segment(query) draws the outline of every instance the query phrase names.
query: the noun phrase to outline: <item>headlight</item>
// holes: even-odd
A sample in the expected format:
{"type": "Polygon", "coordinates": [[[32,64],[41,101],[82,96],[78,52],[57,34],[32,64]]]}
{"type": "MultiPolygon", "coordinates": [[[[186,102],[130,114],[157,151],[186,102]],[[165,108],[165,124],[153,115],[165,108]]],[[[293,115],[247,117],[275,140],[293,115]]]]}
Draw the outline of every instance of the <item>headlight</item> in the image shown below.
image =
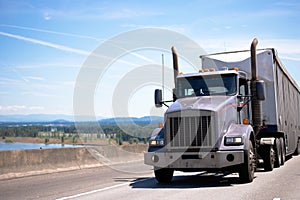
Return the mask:
{"type": "Polygon", "coordinates": [[[243,145],[243,141],[242,137],[238,136],[239,137],[235,137],[229,136],[230,137],[225,137],[225,145],[243,145]]]}
{"type": "Polygon", "coordinates": [[[150,140],[149,143],[150,146],[164,146],[164,140],[162,139],[158,140],[150,140]]]}

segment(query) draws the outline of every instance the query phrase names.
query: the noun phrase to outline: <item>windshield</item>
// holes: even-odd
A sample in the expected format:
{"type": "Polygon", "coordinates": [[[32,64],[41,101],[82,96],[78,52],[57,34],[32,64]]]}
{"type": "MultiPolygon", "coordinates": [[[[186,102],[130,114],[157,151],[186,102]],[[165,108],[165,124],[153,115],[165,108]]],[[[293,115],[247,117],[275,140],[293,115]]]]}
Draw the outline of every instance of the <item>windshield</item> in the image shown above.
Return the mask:
{"type": "Polygon", "coordinates": [[[203,96],[222,95],[231,96],[236,94],[237,88],[237,75],[235,74],[225,74],[221,75],[210,75],[200,76],[190,77],[178,78],[177,81],[177,97],[179,98],[195,96],[203,96]]]}

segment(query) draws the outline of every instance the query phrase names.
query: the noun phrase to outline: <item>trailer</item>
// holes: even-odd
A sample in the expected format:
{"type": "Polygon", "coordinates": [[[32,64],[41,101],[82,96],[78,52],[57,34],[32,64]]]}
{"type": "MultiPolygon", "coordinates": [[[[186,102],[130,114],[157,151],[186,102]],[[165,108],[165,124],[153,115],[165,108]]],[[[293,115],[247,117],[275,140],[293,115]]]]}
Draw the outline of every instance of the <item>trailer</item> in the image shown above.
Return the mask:
{"type": "MultiPolygon", "coordinates": [[[[182,171],[221,171],[238,172],[242,182],[252,182],[258,165],[262,165],[266,171],[270,171],[274,168],[283,165],[287,156],[300,153],[300,91],[299,87],[289,74],[279,58],[275,49],[271,48],[256,50],[258,40],[254,38],[249,51],[243,51],[227,52],[200,56],[202,63],[202,67],[197,73],[182,74],[178,72],[178,56],[176,50],[172,47],[175,88],[173,90],[173,102],[165,113],[165,122],[163,126],[154,130],[149,141],[149,149],[144,155],[144,163],[154,166],[154,171],[157,181],[165,183],[171,181],[175,170],[182,171]],[[224,62],[215,57],[220,56],[238,55],[246,52],[250,53],[250,57],[239,62],[224,62]]],[[[166,101],[162,99],[162,91],[158,88],[155,92],[155,105],[160,108],[166,101]]]]}

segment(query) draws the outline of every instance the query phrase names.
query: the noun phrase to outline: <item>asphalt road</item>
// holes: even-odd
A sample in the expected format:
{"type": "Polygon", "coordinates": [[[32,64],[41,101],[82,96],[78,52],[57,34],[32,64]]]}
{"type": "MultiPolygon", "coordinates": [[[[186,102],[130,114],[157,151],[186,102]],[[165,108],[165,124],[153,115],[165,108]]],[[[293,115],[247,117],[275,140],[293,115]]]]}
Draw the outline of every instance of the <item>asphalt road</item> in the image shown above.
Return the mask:
{"type": "Polygon", "coordinates": [[[117,165],[57,173],[5,180],[0,180],[0,200],[21,199],[99,199],[110,200],[123,199],[127,200],[142,199],[170,199],[174,200],[193,199],[228,199],[232,200],[236,199],[275,200],[286,200],[300,200],[300,156],[288,160],[284,166],[269,172],[258,171],[255,175],[255,179],[252,183],[246,184],[240,184],[237,174],[233,174],[225,176],[222,174],[194,173],[186,173],[176,172],[172,184],[165,185],[159,184],[155,180],[150,166],[143,165],[141,161],[133,163],[121,164],[117,165]]]}

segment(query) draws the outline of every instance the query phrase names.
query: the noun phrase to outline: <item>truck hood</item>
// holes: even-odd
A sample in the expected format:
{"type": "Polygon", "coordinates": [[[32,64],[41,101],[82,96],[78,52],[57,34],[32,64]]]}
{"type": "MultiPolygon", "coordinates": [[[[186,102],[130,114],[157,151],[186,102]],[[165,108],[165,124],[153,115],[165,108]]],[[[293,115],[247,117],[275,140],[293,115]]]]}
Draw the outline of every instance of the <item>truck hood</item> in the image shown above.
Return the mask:
{"type": "Polygon", "coordinates": [[[203,110],[215,112],[219,112],[225,109],[229,106],[230,107],[236,105],[236,97],[234,96],[201,96],[197,97],[191,97],[179,99],[177,100],[168,108],[167,113],[186,110],[203,110]]]}

